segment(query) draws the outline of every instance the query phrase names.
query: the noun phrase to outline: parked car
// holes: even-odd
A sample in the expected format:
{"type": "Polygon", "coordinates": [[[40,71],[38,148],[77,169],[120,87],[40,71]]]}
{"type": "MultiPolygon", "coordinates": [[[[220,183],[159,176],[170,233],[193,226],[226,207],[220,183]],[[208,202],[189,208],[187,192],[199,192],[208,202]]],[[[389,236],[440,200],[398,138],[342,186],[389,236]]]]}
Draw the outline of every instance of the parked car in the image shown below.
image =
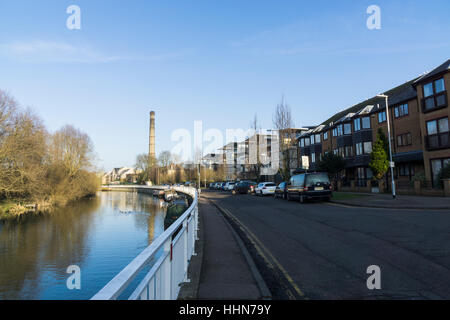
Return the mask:
{"type": "Polygon", "coordinates": [[[288,183],[286,182],[282,182],[276,187],[274,197],[277,198],[281,198],[285,200],[287,199],[287,189],[288,183]]]}
{"type": "Polygon", "coordinates": [[[329,179],[328,174],[319,172],[315,172],[313,173],[304,173],[292,176],[289,182],[287,189],[287,199],[291,200],[295,198],[298,199],[302,203],[310,199],[323,199],[329,201],[332,196],[332,186],[329,179]]]}
{"type": "Polygon", "coordinates": [[[238,183],[236,183],[232,191],[233,194],[249,194],[254,192],[254,189],[257,184],[255,182],[251,181],[241,181],[238,183]]]}
{"type": "Polygon", "coordinates": [[[255,189],[255,195],[263,196],[266,195],[272,195],[275,193],[276,185],[275,183],[271,182],[262,182],[257,185],[255,189]]]}
{"type": "Polygon", "coordinates": [[[227,182],[224,188],[226,191],[232,191],[234,187],[235,183],[236,182],[227,182]]]}

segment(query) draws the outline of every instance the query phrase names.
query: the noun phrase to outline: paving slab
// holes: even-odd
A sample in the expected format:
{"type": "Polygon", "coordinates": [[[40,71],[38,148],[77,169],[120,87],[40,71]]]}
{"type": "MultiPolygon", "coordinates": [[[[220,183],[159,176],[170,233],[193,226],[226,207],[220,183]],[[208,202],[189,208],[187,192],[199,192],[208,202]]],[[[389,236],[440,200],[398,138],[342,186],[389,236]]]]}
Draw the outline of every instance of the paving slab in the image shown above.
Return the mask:
{"type": "Polygon", "coordinates": [[[212,299],[216,300],[227,299],[248,299],[252,300],[261,299],[261,294],[249,266],[230,229],[224,218],[217,208],[212,205],[205,199],[200,199],[199,204],[199,210],[203,220],[203,259],[198,290],[198,299],[212,299]]]}

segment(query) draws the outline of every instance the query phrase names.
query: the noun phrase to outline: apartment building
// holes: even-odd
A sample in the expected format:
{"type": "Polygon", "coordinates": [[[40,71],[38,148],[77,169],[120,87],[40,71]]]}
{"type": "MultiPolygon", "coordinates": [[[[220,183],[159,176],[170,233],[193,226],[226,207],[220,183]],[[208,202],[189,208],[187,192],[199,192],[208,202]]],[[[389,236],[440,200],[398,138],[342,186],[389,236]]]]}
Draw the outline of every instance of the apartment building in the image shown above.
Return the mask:
{"type": "Polygon", "coordinates": [[[360,103],[336,114],[321,124],[301,134],[298,138],[299,157],[305,156],[309,159],[310,169],[315,170],[323,155],[329,152],[340,155],[345,159],[344,183],[352,180],[363,187],[372,177],[372,173],[369,167],[370,155],[379,127],[383,130],[387,137],[387,120],[389,116],[391,127],[391,141],[393,157],[395,164],[395,177],[398,184],[408,184],[416,174],[424,174],[426,182],[434,186],[438,184],[437,177],[439,171],[446,163],[450,162],[450,151],[448,95],[447,91],[450,86],[450,60],[428,73],[383,93],[388,96],[389,110],[388,115],[384,97],[377,96],[360,103]]]}
{"type": "Polygon", "coordinates": [[[432,71],[413,82],[417,92],[417,101],[419,109],[420,126],[420,130],[423,134],[422,144],[424,152],[424,157],[423,162],[427,179],[431,179],[436,183],[437,174],[443,166],[450,162],[449,116],[450,114],[448,92],[450,85],[450,60],[447,61],[432,71]]]}
{"type": "MultiPolygon", "coordinates": [[[[265,130],[262,129],[252,135],[246,137],[243,141],[235,142],[231,142],[220,148],[216,154],[208,154],[202,158],[203,164],[209,168],[213,167],[217,170],[219,166],[223,168],[226,180],[249,179],[256,180],[260,180],[260,176],[273,177],[272,162],[274,160],[273,155],[275,155],[272,151],[272,143],[278,138],[276,130],[269,129],[265,130]]],[[[296,147],[293,151],[296,154],[292,156],[295,161],[295,167],[297,164],[296,160],[298,151],[296,147]]],[[[274,159],[278,162],[278,156],[274,159]]]]}

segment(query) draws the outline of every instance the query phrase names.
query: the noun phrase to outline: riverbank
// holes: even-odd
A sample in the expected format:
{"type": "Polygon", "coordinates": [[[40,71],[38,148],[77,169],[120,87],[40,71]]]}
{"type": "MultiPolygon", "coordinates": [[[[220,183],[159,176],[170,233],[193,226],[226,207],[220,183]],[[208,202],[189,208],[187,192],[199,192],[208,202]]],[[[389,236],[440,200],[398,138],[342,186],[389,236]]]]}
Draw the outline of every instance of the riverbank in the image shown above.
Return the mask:
{"type": "Polygon", "coordinates": [[[0,201],[0,222],[2,221],[20,218],[21,217],[32,214],[45,214],[50,212],[54,210],[60,209],[70,205],[77,201],[92,198],[96,196],[96,194],[89,194],[81,198],[68,201],[59,204],[55,203],[45,202],[31,203],[22,199],[8,200],[4,200],[0,201]]]}

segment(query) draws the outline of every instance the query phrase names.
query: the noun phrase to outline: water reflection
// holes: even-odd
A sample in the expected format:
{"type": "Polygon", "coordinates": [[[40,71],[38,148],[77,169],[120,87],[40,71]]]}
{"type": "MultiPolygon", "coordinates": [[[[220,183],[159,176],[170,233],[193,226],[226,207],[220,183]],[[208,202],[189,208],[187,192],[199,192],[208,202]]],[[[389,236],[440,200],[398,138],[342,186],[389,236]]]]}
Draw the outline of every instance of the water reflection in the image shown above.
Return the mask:
{"type": "Polygon", "coordinates": [[[164,231],[164,221],[165,209],[161,205],[159,200],[143,194],[122,192],[103,192],[93,199],[81,201],[69,207],[44,215],[27,217],[18,222],[6,222],[0,225],[0,299],[88,299],[102,287],[160,234],[164,231]],[[80,266],[82,273],[82,290],[67,290],[65,282],[69,276],[66,272],[67,267],[74,264],[80,266]]]}

